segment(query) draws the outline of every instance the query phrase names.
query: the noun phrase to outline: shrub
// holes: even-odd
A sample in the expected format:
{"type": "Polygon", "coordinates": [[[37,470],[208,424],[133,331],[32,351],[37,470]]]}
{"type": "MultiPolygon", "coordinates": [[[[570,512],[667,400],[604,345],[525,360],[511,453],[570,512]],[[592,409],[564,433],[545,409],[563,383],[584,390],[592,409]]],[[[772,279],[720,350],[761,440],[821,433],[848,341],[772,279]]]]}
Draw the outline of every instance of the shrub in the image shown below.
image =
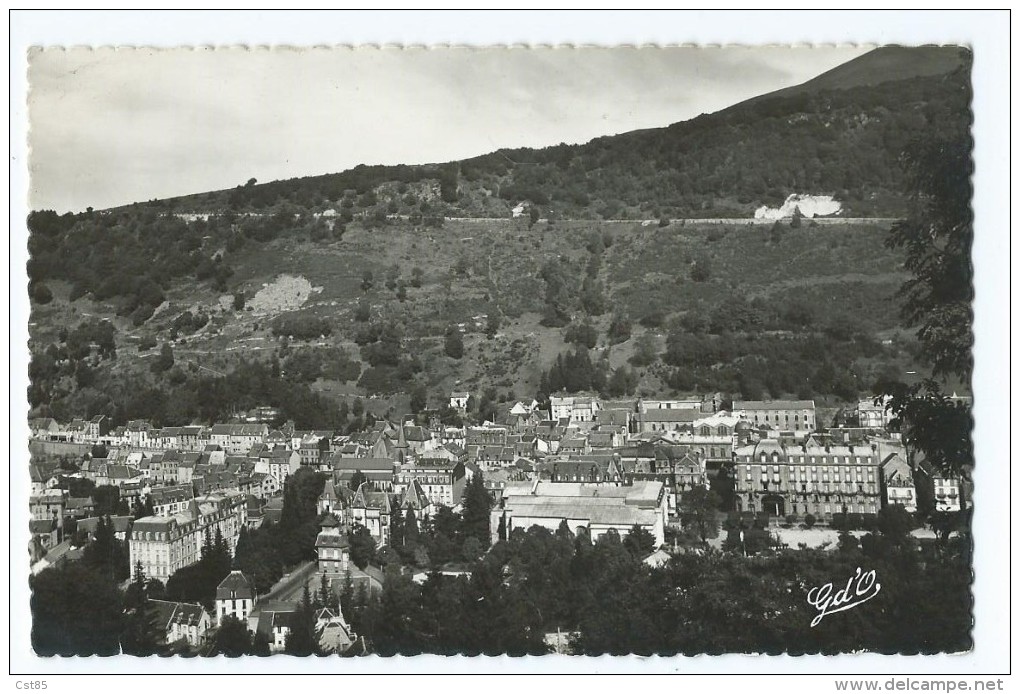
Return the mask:
{"type": "Polygon", "coordinates": [[[817,520],[814,515],[809,513],[805,516],[804,521],[805,526],[810,529],[814,526],[817,520]]]}
{"type": "Polygon", "coordinates": [[[276,337],[286,336],[298,339],[307,340],[330,335],[332,331],[329,322],[322,318],[311,315],[295,315],[293,316],[279,316],[272,323],[272,332],[276,337]]]}
{"type": "Polygon", "coordinates": [[[643,327],[654,328],[660,327],[664,324],[665,318],[664,314],[660,311],[655,311],[641,317],[639,322],[643,327]]]}
{"type": "Polygon", "coordinates": [[[53,298],[51,291],[47,286],[41,283],[35,283],[32,287],[30,291],[31,298],[37,303],[43,305],[50,303],[53,298]]]}
{"type": "Polygon", "coordinates": [[[581,323],[573,323],[565,331],[564,338],[566,342],[583,345],[590,349],[594,348],[597,342],[598,334],[595,328],[586,322],[581,323]]]}
{"type": "Polygon", "coordinates": [[[460,331],[455,327],[451,327],[447,332],[444,344],[444,348],[446,355],[454,359],[461,359],[464,354],[464,349],[463,340],[460,331]]]}

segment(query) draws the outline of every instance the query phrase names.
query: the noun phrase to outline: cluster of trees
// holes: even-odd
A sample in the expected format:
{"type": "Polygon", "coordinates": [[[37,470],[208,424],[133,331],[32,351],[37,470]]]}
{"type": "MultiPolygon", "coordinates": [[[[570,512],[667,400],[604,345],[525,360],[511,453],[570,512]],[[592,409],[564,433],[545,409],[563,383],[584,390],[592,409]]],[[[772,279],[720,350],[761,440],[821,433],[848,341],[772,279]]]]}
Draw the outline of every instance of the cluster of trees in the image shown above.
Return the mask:
{"type": "Polygon", "coordinates": [[[272,333],[276,336],[283,336],[300,340],[311,340],[329,336],[332,332],[332,326],[329,320],[309,313],[295,313],[291,312],[276,317],[271,324],[272,333]]]}
{"type": "Polygon", "coordinates": [[[58,342],[49,344],[45,349],[33,349],[29,365],[30,384],[28,390],[29,404],[34,407],[44,404],[55,395],[58,397],[72,391],[74,387],[87,388],[95,383],[97,370],[104,361],[116,360],[116,330],[110,321],[92,319],[80,322],[72,331],[62,328],[58,334],[58,342]]]}
{"type": "Polygon", "coordinates": [[[395,514],[391,524],[391,538],[390,547],[376,555],[376,560],[383,565],[400,564],[423,568],[439,568],[452,562],[474,562],[490,545],[490,512],[492,500],[485,489],[481,473],[474,475],[466,485],[462,502],[464,507],[459,515],[446,507],[440,507],[436,514],[428,518],[418,518],[413,509],[407,508],[403,514],[395,514]]]}
{"type": "Polygon", "coordinates": [[[355,360],[342,348],[313,348],[293,350],[281,363],[282,370],[288,378],[300,383],[312,383],[321,377],[342,382],[356,381],[361,373],[361,364],[355,360]]]}
{"type": "Polygon", "coordinates": [[[564,260],[554,258],[547,261],[538,274],[545,283],[545,306],[541,323],[548,327],[563,327],[570,321],[571,309],[576,291],[576,282],[572,276],[572,272],[564,260]]]}
{"type": "Polygon", "coordinates": [[[185,311],[176,317],[172,322],[170,326],[170,335],[171,339],[176,339],[179,334],[187,335],[193,333],[208,324],[210,318],[203,312],[199,311],[193,314],[191,311],[185,311]]]}
{"type": "Polygon", "coordinates": [[[587,321],[571,323],[564,332],[564,338],[566,342],[586,347],[588,350],[592,349],[596,346],[598,339],[598,331],[587,321]]]}
{"type": "Polygon", "coordinates": [[[407,391],[407,385],[423,368],[421,360],[405,348],[401,329],[394,324],[372,323],[360,327],[355,334],[354,341],[360,346],[361,358],[370,365],[361,375],[358,384],[372,394],[389,394],[407,391]]]}
{"type": "Polygon", "coordinates": [[[168,579],[165,590],[167,599],[176,601],[202,604],[207,610],[213,610],[216,588],[230,572],[232,563],[232,556],[230,548],[217,526],[215,533],[210,533],[208,526],[205,533],[199,561],[176,571],[168,579]]]}
{"type": "MultiPolygon", "coordinates": [[[[564,524],[554,533],[539,527],[516,529],[470,566],[472,575],[452,577],[432,572],[420,587],[395,563],[386,567],[383,595],[356,594],[348,584],[341,599],[358,633],[366,637],[376,654],[541,654],[547,651],[543,635],[559,630],[573,635],[573,649],[584,654],[814,653],[833,654],[861,650],[888,653],[955,652],[971,648],[970,541],[966,533],[935,545],[919,545],[894,518],[859,541],[844,531],[837,550],[791,550],[764,543],[753,547],[754,533],[745,532],[741,549],[681,554],[655,570],[641,562],[649,548],[648,539],[633,529],[622,538],[612,531],[593,544],[584,530],[575,535],[564,524]],[[808,589],[851,576],[863,564],[876,571],[883,588],[870,608],[829,615],[812,628],[815,612],[805,599],[808,589]]],[[[39,654],[114,654],[120,651],[142,654],[159,651],[141,597],[158,596],[158,587],[139,573],[124,597],[112,579],[82,563],[71,562],[33,577],[33,646],[39,654]]],[[[288,653],[316,653],[316,646],[305,630],[316,607],[330,604],[336,595],[328,589],[305,594],[288,653]]],[[[226,656],[260,652],[234,625],[223,625],[215,649],[226,656]]]]}
{"type": "Polygon", "coordinates": [[[233,568],[240,570],[252,578],[259,593],[265,593],[281,578],[287,569],[303,561],[316,558],[315,539],[319,531],[317,505],[317,500],[323,489],[326,479],[325,475],[304,468],[291,475],[285,482],[282,513],[279,524],[266,524],[254,530],[242,529],[234,552],[233,568]]]}
{"type": "Polygon", "coordinates": [[[449,327],[446,332],[444,339],[444,351],[446,355],[456,360],[461,359],[464,355],[464,348],[463,337],[458,327],[454,325],[449,327]]]}
{"type": "Polygon", "coordinates": [[[208,247],[222,244],[230,232],[230,221],[214,218],[206,222],[189,224],[160,210],[135,206],[104,214],[89,212],[59,216],[51,211],[32,212],[28,218],[30,260],[27,267],[32,284],[57,279],[72,283],[71,301],[90,293],[95,300],[117,300],[119,315],[130,316],[137,326],[147,320],[164,300],[164,291],[172,281],[192,276],[200,280],[210,280],[218,290],[224,289],[226,280],[232,273],[222,253],[213,254],[208,247]]]}
{"type": "Polygon", "coordinates": [[[375,415],[367,411],[361,398],[356,397],[350,405],[346,399],[341,401],[338,410],[335,430],[349,433],[354,433],[372,428],[376,420],[375,415]]]}
{"type": "Polygon", "coordinates": [[[661,359],[667,365],[676,368],[666,376],[677,390],[705,389],[739,393],[747,399],[762,399],[766,393],[775,398],[792,394],[804,398],[830,394],[847,401],[854,401],[860,392],[871,387],[879,374],[870,381],[865,380],[870,369],[861,362],[882,353],[882,347],[868,336],[856,335],[848,340],[840,340],[826,334],[772,335],[728,335],[718,336],[691,334],[680,328],[669,332],[661,359]]]}
{"type": "Polygon", "coordinates": [[[544,402],[552,393],[590,391],[599,393],[605,396],[614,397],[633,394],[639,382],[639,377],[636,371],[625,366],[612,369],[605,355],[593,357],[585,345],[578,345],[574,350],[559,354],[554,362],[547,371],[541,373],[537,399],[544,402]]]}
{"type": "Polygon", "coordinates": [[[914,143],[904,156],[912,183],[911,215],[894,226],[888,241],[889,247],[906,249],[906,266],[914,276],[900,288],[904,299],[903,316],[908,326],[916,327],[922,355],[933,376],[911,387],[895,379],[887,379],[880,390],[891,397],[891,410],[904,432],[906,443],[942,472],[968,478],[975,462],[971,434],[975,422],[969,405],[948,397],[946,381],[956,379],[970,389],[973,367],[973,268],[971,254],[974,230],[972,209],[973,138],[966,127],[951,123],[935,134],[914,143]]]}
{"type": "Polygon", "coordinates": [[[175,362],[173,351],[170,343],[164,343],[158,355],[152,362],[149,369],[155,374],[160,374],[168,371],[174,366],[175,362]]]}
{"type": "Polygon", "coordinates": [[[135,565],[132,581],[124,595],[124,611],[121,621],[121,649],[123,654],[144,657],[155,655],[173,655],[176,644],[167,644],[166,639],[165,624],[159,624],[159,612],[150,600],[161,600],[166,598],[164,588],[160,581],[147,577],[140,562],[135,565]]]}
{"type": "Polygon", "coordinates": [[[590,351],[580,345],[571,351],[559,354],[551,367],[540,376],[539,399],[544,401],[549,394],[561,391],[571,392],[590,391],[603,391],[606,385],[608,370],[608,361],[601,359],[593,362],[590,351]]]}
{"type": "Polygon", "coordinates": [[[420,587],[402,573],[387,570],[384,594],[353,610],[359,633],[367,636],[377,654],[544,654],[544,634],[558,631],[574,634],[572,647],[581,654],[692,655],[706,653],[839,653],[862,650],[889,653],[954,652],[970,648],[969,544],[955,539],[941,547],[919,546],[907,535],[876,532],[859,544],[845,532],[836,551],[760,547],[758,554],[711,550],[679,555],[655,570],[642,563],[648,545],[633,530],[622,538],[613,531],[592,543],[586,532],[571,533],[564,523],[555,533],[539,527],[516,529],[473,566],[470,578],[431,574],[420,587]],[[851,576],[863,564],[875,569],[883,587],[873,607],[825,617],[815,628],[810,625],[817,612],[805,601],[808,589],[851,576]]]}
{"type": "Polygon", "coordinates": [[[32,628],[31,637],[33,650],[40,656],[62,655],[67,656],[114,655],[120,653],[120,635],[123,605],[123,599],[118,580],[81,561],[72,561],[47,569],[30,579],[31,591],[32,628]]]}
{"type": "Polygon", "coordinates": [[[116,539],[112,522],[107,515],[100,518],[92,540],[86,544],[80,560],[63,562],[30,578],[32,592],[31,607],[33,618],[31,639],[34,651],[41,655],[111,655],[119,653],[123,600],[119,585],[131,575],[127,544],[116,539]]]}
{"type": "Polygon", "coordinates": [[[541,323],[548,327],[562,327],[568,325],[575,310],[579,310],[588,316],[600,316],[607,310],[607,300],[603,284],[598,277],[602,262],[602,257],[607,245],[603,238],[612,243],[612,236],[593,233],[587,247],[591,254],[585,267],[579,284],[576,278],[577,271],[566,258],[549,258],[538,273],[545,284],[544,308],[541,323]]]}
{"type": "Polygon", "coordinates": [[[100,413],[111,417],[113,426],[121,425],[132,419],[145,419],[157,426],[182,426],[197,422],[227,421],[235,411],[246,411],[256,406],[269,404],[282,410],[280,422],[291,420],[300,428],[339,429],[349,424],[341,420],[336,402],[314,391],[307,384],[283,375],[277,359],[268,363],[241,359],[224,377],[197,370],[173,368],[167,373],[178,377],[156,382],[135,374],[96,371],[94,384],[73,390],[44,381],[31,384],[30,394],[35,416],[51,416],[64,421],[80,416],[90,417],[100,413]]]}

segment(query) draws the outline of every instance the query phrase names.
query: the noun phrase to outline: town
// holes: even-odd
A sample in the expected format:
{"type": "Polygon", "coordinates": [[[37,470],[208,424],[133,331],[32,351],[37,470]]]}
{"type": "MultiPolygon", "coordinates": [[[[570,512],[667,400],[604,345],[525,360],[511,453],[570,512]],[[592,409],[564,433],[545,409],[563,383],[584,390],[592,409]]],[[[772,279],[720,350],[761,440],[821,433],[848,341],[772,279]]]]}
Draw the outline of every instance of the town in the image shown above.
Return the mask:
{"type": "MultiPolygon", "coordinates": [[[[562,94],[517,60],[543,51],[506,51],[498,74],[479,81],[477,54],[427,51],[461,66],[428,78],[462,77],[419,121],[448,124],[432,156],[415,127],[375,125],[404,111],[369,105],[380,89],[404,97],[412,64],[359,82],[358,51],[290,55],[296,61],[256,110],[287,107],[271,120],[329,155],[283,172],[257,163],[299,151],[266,153],[275,125],[249,138],[215,180],[147,162],[177,161],[177,152],[132,153],[71,187],[63,177],[33,176],[50,190],[28,212],[28,404],[29,452],[14,468],[30,478],[27,548],[31,651],[37,656],[462,656],[962,653],[974,649],[974,397],[974,308],[971,49],[959,46],[834,49],[828,69],[814,62],[826,49],[741,51],[715,65],[728,105],[701,100],[704,51],[550,51],[545,58],[581,107],[550,108],[568,120],[622,105],[628,120],[529,144],[517,138],[546,117],[532,107],[562,94]],[[583,84],[563,58],[597,54],[621,78],[583,84]],[[313,110],[330,124],[302,121],[289,96],[302,90],[336,110],[313,110]],[[487,99],[518,112],[511,129],[469,112],[487,99]],[[637,108],[617,88],[665,75],[637,108]],[[360,108],[371,128],[340,127],[336,115],[360,108]],[[417,135],[377,166],[395,135],[417,135]],[[744,63],[772,76],[750,90],[744,63]],[[781,80],[771,64],[782,54],[790,74],[781,80]],[[525,97],[503,84],[502,65],[525,97]]],[[[66,113],[69,95],[105,91],[137,56],[35,52],[38,112],[66,113]]],[[[159,97],[146,107],[228,142],[242,120],[219,117],[257,93],[242,72],[211,63],[202,110],[177,118],[178,102],[159,97]]],[[[74,118],[37,119],[30,132],[33,155],[89,141],[113,119],[82,101],[97,123],[72,137],[46,123],[80,126],[74,118]]],[[[146,87],[215,56],[154,52],[146,87]]],[[[141,140],[159,145],[179,139],[148,131],[141,140]]]]}
{"type": "MultiPolygon", "coordinates": [[[[754,529],[768,546],[796,546],[808,538],[876,528],[880,512],[895,507],[912,517],[920,510],[951,514],[967,509],[970,490],[963,480],[941,473],[904,443],[881,399],[865,399],[824,423],[812,401],[729,401],[720,393],[674,400],[607,400],[594,395],[552,396],[542,406],[534,400],[506,403],[493,421],[467,422],[469,392],[453,392],[447,405],[465,418],[462,426],[443,425],[435,411],[393,422],[380,419],[366,432],[349,435],[297,429],[273,407],[258,407],[232,423],[157,428],[142,420],[114,427],[105,415],[63,423],[48,418],[32,420],[30,522],[33,575],[82,558],[96,542],[118,541],[125,545],[118,577],[162,585],[150,602],[163,640],[181,652],[216,653],[217,631],[240,626],[268,652],[284,652],[301,610],[307,609],[317,652],[362,654],[371,648],[347,619],[357,589],[365,596],[386,589],[381,566],[393,561],[420,583],[429,572],[465,573],[462,563],[437,556],[404,562],[395,549],[406,546],[408,536],[464,515],[470,488],[482,490],[482,531],[467,540],[463,557],[476,558],[488,547],[535,526],[586,534],[595,543],[608,534],[641,543],[641,559],[652,566],[709,545],[746,554],[754,529]],[[292,513],[284,490],[316,474],[319,484],[314,501],[314,535],[289,574],[257,578],[238,569],[246,537],[292,513]],[[206,585],[205,601],[172,600],[166,593],[179,578],[206,561],[217,547],[227,552],[215,585],[206,585]]],[[[551,633],[548,647],[563,651],[565,642],[551,633]]]]}

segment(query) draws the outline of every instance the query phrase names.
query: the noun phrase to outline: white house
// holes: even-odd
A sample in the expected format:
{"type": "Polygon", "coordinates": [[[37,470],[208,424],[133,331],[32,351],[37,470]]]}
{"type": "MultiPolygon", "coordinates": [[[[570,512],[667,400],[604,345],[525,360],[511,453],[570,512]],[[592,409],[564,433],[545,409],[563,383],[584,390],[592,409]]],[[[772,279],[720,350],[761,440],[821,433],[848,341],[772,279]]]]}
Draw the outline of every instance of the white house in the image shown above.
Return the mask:
{"type": "Polygon", "coordinates": [[[215,605],[217,622],[222,622],[223,618],[229,615],[245,622],[255,605],[257,598],[254,583],[240,571],[234,570],[217,586],[215,605]]]}

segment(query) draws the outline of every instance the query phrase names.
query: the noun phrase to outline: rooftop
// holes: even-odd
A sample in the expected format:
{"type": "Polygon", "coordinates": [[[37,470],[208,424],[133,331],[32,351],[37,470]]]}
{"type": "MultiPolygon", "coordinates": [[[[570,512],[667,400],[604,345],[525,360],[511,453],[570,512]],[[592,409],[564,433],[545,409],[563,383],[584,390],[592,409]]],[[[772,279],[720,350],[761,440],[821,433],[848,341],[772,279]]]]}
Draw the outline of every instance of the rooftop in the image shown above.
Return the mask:
{"type": "Polygon", "coordinates": [[[789,401],[785,400],[761,401],[749,400],[747,401],[739,400],[733,402],[733,409],[735,410],[791,410],[814,409],[815,405],[813,400],[793,400],[789,401]]]}

